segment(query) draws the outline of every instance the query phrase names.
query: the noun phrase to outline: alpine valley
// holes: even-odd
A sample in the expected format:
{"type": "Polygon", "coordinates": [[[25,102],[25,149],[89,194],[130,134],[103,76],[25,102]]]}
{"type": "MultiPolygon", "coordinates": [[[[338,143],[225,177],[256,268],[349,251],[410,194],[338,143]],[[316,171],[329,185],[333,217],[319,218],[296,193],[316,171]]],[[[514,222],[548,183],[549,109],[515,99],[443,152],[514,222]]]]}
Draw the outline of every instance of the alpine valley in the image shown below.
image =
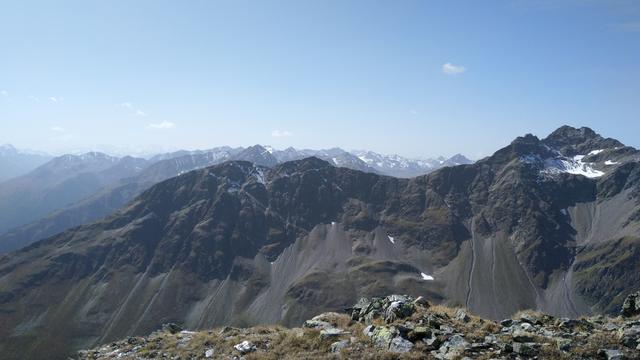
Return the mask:
{"type": "MultiPolygon", "coordinates": [[[[617,313],[626,297],[640,285],[640,151],[587,129],[564,126],[542,139],[528,133],[491,155],[472,164],[462,156],[430,162],[378,156],[369,152],[273,150],[262,147],[168,154],[151,159],[114,159],[93,154],[92,167],[78,173],[77,158],[60,159],[72,169],[56,175],[54,185],[37,185],[38,189],[86,184],[86,193],[57,200],[49,215],[26,210],[10,232],[0,239],[10,252],[0,255],[0,354],[3,359],[56,359],[130,336],[148,335],[166,323],[177,323],[190,330],[263,324],[297,326],[321,313],[348,309],[360,299],[398,294],[463,308],[474,314],[497,321],[527,308],[565,317],[617,313]]],[[[0,185],[27,192],[29,173],[0,185]]],[[[28,199],[30,208],[42,208],[44,194],[28,199]]],[[[24,197],[1,203],[10,208],[24,197]]],[[[0,194],[17,194],[17,190],[0,190],[0,194]]],[[[33,171],[47,171],[47,164],[33,171]]]]}

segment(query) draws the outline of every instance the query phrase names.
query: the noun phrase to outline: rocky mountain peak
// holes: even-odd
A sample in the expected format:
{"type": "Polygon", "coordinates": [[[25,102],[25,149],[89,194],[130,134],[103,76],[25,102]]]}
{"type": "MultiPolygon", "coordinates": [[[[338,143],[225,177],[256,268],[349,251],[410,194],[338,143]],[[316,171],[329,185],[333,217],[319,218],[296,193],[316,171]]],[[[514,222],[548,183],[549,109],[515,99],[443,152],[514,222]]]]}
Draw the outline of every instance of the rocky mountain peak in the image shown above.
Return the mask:
{"type": "Polygon", "coordinates": [[[559,128],[546,137],[542,142],[546,145],[557,150],[566,156],[572,156],[589,153],[589,152],[620,147],[625,147],[622,143],[617,140],[610,138],[604,138],[588,127],[575,128],[566,125],[559,128]]]}
{"type": "Polygon", "coordinates": [[[233,159],[244,160],[249,161],[257,165],[269,167],[272,167],[278,164],[278,160],[268,149],[261,145],[255,145],[245,149],[234,156],[233,159]]]}

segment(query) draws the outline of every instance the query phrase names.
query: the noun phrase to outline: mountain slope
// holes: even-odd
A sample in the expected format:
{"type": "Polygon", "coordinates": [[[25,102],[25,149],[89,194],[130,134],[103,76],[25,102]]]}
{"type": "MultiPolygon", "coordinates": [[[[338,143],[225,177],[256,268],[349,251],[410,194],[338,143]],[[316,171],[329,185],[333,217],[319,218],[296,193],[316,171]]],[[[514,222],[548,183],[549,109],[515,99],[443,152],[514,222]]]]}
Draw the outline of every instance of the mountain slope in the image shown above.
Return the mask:
{"type": "Polygon", "coordinates": [[[21,225],[29,223],[65,206],[80,200],[94,193],[98,190],[121,179],[133,176],[142,170],[146,165],[146,160],[128,157],[116,158],[100,153],[89,153],[82,155],[67,155],[55,158],[27,174],[0,184],[0,233],[21,225]]]}

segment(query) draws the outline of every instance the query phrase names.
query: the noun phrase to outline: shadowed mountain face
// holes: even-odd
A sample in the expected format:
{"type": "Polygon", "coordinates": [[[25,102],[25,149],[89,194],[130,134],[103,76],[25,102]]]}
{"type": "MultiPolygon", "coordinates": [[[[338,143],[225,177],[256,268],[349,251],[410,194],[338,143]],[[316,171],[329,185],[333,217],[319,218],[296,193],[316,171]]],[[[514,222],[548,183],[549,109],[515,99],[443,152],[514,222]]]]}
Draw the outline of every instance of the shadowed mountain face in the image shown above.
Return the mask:
{"type": "Polygon", "coordinates": [[[640,281],[640,205],[640,156],[638,151],[585,129],[564,127],[542,140],[528,134],[476,164],[444,168],[423,177],[400,179],[335,167],[316,158],[285,163],[270,169],[245,162],[230,162],[177,176],[150,188],[121,210],[102,221],[70,230],[0,258],[0,352],[11,358],[34,358],[55,356],[133,334],[145,334],[170,321],[184,324],[186,328],[209,328],[223,324],[282,323],[293,326],[320,312],[341,309],[354,303],[358,297],[404,293],[469,307],[472,312],[497,319],[526,308],[537,308],[553,314],[571,316],[617,309],[625,295],[640,281]]]}

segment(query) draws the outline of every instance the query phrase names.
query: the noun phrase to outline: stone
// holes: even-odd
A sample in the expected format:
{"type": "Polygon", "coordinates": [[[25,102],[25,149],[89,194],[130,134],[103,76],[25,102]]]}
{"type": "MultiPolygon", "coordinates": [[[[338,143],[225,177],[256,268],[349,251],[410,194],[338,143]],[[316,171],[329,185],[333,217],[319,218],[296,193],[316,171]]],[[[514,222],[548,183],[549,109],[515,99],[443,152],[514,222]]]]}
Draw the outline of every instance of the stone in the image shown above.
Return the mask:
{"type": "Polygon", "coordinates": [[[214,354],[214,349],[207,349],[205,352],[205,358],[213,358],[214,354]]]}
{"type": "Polygon", "coordinates": [[[500,322],[501,326],[505,327],[509,327],[512,326],[513,322],[513,320],[511,319],[505,319],[500,322]]]}
{"type": "Polygon", "coordinates": [[[484,342],[487,343],[493,344],[497,343],[497,337],[494,335],[488,335],[484,337],[484,342]]]}
{"type": "Polygon", "coordinates": [[[342,341],[338,341],[331,344],[331,352],[334,353],[338,353],[342,351],[344,349],[348,347],[350,343],[349,340],[340,340],[342,341]]]}
{"type": "Polygon", "coordinates": [[[621,360],[625,359],[624,355],[620,350],[612,349],[602,349],[598,352],[601,357],[602,357],[608,360],[621,360]]]}
{"type": "Polygon", "coordinates": [[[524,323],[528,323],[532,325],[534,325],[539,324],[539,323],[538,319],[531,314],[527,313],[524,313],[520,315],[519,320],[524,323]]]}
{"type": "Polygon", "coordinates": [[[533,334],[524,331],[518,330],[516,330],[513,334],[513,340],[518,343],[527,343],[534,342],[535,338],[533,334]]]}
{"type": "Polygon", "coordinates": [[[470,321],[470,318],[468,314],[463,309],[459,309],[456,311],[455,318],[457,320],[462,322],[466,322],[465,323],[470,321]]]}
{"type": "Polygon", "coordinates": [[[410,340],[414,342],[417,341],[430,337],[432,332],[426,327],[422,326],[418,326],[409,331],[406,337],[410,340]]]}
{"type": "Polygon", "coordinates": [[[322,339],[326,339],[343,336],[344,335],[349,334],[349,333],[341,329],[333,328],[327,328],[329,329],[324,329],[320,331],[320,336],[322,339]]]}
{"type": "Polygon", "coordinates": [[[640,292],[636,292],[627,296],[624,301],[621,311],[621,315],[624,317],[632,317],[640,314],[640,292]]]}
{"type": "Polygon", "coordinates": [[[251,342],[246,340],[236,345],[235,344],[234,348],[243,355],[246,354],[253,352],[257,350],[256,346],[251,342]]]}
{"type": "Polygon", "coordinates": [[[634,325],[629,328],[623,328],[619,329],[618,334],[619,339],[621,343],[627,347],[634,348],[639,344],[640,334],[640,325],[634,325]]]}
{"type": "Polygon", "coordinates": [[[376,327],[375,325],[367,325],[363,330],[363,334],[366,336],[371,337],[374,335],[374,331],[376,327]]]}
{"type": "Polygon", "coordinates": [[[425,339],[423,340],[426,345],[426,349],[430,351],[430,350],[434,350],[439,349],[443,342],[441,338],[437,336],[432,334],[431,338],[425,339]]]}
{"type": "Polygon", "coordinates": [[[308,320],[303,323],[303,327],[313,329],[326,329],[334,327],[329,323],[325,321],[310,319],[312,320],[308,320]]]}
{"type": "Polygon", "coordinates": [[[394,329],[389,328],[385,326],[379,326],[381,327],[376,327],[373,331],[372,341],[379,347],[388,348],[391,341],[396,335],[394,329]]]}
{"type": "Polygon", "coordinates": [[[405,353],[410,351],[414,347],[413,343],[399,336],[397,336],[392,339],[389,346],[389,351],[397,353],[405,353]]]}
{"type": "Polygon", "coordinates": [[[531,331],[535,330],[535,328],[532,324],[528,323],[522,323],[521,325],[520,323],[520,328],[525,331],[531,331]]]}
{"type": "Polygon", "coordinates": [[[415,310],[413,304],[402,300],[394,300],[389,304],[385,310],[384,317],[386,322],[390,323],[399,319],[403,319],[412,315],[415,310]]]}
{"type": "Polygon", "coordinates": [[[529,357],[535,356],[537,352],[535,348],[531,345],[534,345],[530,343],[524,343],[514,342],[512,345],[513,352],[520,355],[524,356],[529,357]]]}

